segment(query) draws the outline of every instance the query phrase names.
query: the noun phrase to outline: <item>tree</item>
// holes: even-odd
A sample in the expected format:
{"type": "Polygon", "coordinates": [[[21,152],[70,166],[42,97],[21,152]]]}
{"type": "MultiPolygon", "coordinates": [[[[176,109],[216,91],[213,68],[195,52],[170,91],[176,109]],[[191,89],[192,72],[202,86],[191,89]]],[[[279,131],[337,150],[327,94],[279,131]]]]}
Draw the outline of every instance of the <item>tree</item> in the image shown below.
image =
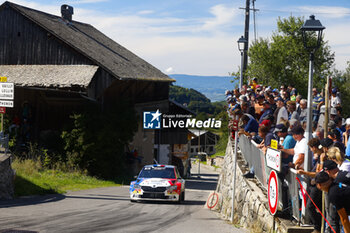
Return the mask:
{"type": "Polygon", "coordinates": [[[345,103],[349,103],[350,99],[350,61],[348,61],[347,64],[345,71],[342,71],[334,70],[332,77],[332,87],[338,87],[341,94],[342,108],[343,108],[342,115],[345,116],[350,116],[350,106],[347,104],[343,104],[345,103]]]}
{"type": "MultiPolygon", "coordinates": [[[[260,38],[257,42],[253,42],[249,50],[249,55],[250,61],[245,76],[254,77],[258,78],[259,83],[266,85],[270,85],[274,87],[278,87],[282,84],[293,85],[305,98],[307,95],[307,89],[309,66],[309,52],[303,46],[302,35],[300,29],[304,22],[304,18],[291,16],[285,19],[278,18],[277,23],[277,31],[273,33],[271,39],[260,38]]],[[[323,88],[326,81],[325,77],[329,75],[334,62],[334,53],[331,51],[327,41],[322,41],[321,47],[315,52],[314,73],[314,87],[323,88]]]]}

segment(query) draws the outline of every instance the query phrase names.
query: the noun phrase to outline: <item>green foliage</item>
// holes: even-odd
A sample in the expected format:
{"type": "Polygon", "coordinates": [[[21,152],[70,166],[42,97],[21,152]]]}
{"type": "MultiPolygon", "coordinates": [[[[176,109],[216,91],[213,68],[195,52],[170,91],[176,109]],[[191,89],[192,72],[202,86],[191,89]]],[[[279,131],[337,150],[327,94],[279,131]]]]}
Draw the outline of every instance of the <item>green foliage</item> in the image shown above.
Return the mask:
{"type": "Polygon", "coordinates": [[[63,132],[62,137],[64,141],[64,147],[67,157],[68,164],[73,167],[77,167],[82,170],[87,170],[90,175],[96,176],[108,179],[113,179],[127,173],[124,149],[128,142],[131,141],[137,129],[137,121],[135,111],[126,103],[120,103],[115,106],[106,110],[102,113],[99,108],[92,109],[84,114],[76,114],[72,116],[73,121],[73,125],[71,129],[63,132]]]}
{"type": "Polygon", "coordinates": [[[15,159],[11,166],[16,170],[15,187],[15,196],[38,195],[53,193],[64,193],[69,190],[80,190],[92,188],[114,186],[119,185],[114,182],[110,181],[104,181],[96,179],[97,178],[87,176],[81,172],[73,171],[67,172],[63,172],[59,170],[45,169],[40,161],[41,160],[21,160],[15,159]]]}
{"type": "MultiPolygon", "coordinates": [[[[257,42],[253,42],[249,50],[250,63],[246,72],[246,76],[258,78],[259,83],[276,87],[282,84],[292,84],[303,96],[307,96],[307,84],[309,68],[309,52],[304,48],[300,29],[304,22],[304,18],[289,16],[291,17],[283,19],[279,18],[277,21],[277,32],[273,33],[271,40],[260,38],[257,42]]],[[[314,86],[320,89],[325,86],[325,77],[330,74],[330,70],[334,62],[334,53],[331,51],[327,41],[323,41],[320,48],[315,52],[314,69],[314,86]]]]}
{"type": "Polygon", "coordinates": [[[216,151],[216,155],[225,155],[226,148],[228,140],[229,133],[228,128],[228,116],[226,111],[223,111],[217,115],[216,118],[216,119],[220,119],[222,122],[222,126],[217,133],[219,134],[220,138],[215,147],[216,151]]]}
{"type": "Polygon", "coordinates": [[[342,115],[345,116],[350,116],[350,106],[345,103],[350,103],[350,60],[349,62],[348,60],[346,69],[342,72],[337,70],[334,70],[334,72],[332,80],[332,87],[338,87],[340,91],[341,95],[342,106],[343,110],[342,115]]]}

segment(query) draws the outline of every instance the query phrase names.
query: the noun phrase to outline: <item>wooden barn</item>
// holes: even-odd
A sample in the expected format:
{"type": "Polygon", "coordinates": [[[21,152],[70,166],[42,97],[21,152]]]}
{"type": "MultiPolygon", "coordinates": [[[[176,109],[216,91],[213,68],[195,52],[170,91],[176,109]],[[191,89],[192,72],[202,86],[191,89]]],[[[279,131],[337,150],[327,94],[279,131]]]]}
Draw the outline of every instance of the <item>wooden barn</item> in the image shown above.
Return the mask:
{"type": "MultiPolygon", "coordinates": [[[[61,5],[62,16],[56,16],[9,2],[5,2],[0,7],[0,76],[6,76],[9,82],[15,83],[15,91],[14,108],[6,110],[13,118],[16,114],[21,118],[24,113],[29,114],[22,109],[30,107],[30,115],[34,128],[33,136],[38,137],[43,130],[60,129],[73,111],[84,108],[88,104],[99,104],[104,108],[108,108],[121,99],[129,100],[136,108],[139,113],[145,110],[161,109],[165,113],[168,108],[168,101],[169,85],[173,80],[159,70],[108,37],[90,25],[72,20],[73,8],[67,5],[61,5]]],[[[150,162],[153,158],[153,131],[144,132],[140,127],[133,143],[143,143],[145,148],[142,153],[148,156],[145,162],[150,162]],[[150,134],[151,141],[144,140],[145,134],[150,134]]]]}

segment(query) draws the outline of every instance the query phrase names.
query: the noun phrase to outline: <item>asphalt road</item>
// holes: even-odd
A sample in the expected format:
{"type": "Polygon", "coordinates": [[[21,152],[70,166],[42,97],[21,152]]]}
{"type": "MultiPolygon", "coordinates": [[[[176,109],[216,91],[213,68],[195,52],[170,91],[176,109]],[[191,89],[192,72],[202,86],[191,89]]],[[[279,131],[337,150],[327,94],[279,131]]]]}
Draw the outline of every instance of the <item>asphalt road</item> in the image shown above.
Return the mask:
{"type": "Polygon", "coordinates": [[[67,232],[126,232],[134,233],[145,232],[164,232],[168,233],[189,232],[196,232],[207,233],[220,232],[224,233],[229,232],[239,233],[245,231],[242,229],[238,229],[218,218],[216,214],[204,208],[205,202],[208,196],[209,192],[215,189],[218,175],[210,169],[201,168],[201,179],[197,178],[197,167],[194,165],[192,169],[193,174],[192,178],[186,180],[186,193],[185,202],[181,204],[159,202],[131,203],[128,194],[128,186],[93,189],[74,192],[70,192],[65,195],[51,195],[21,198],[10,201],[0,201],[0,233],[26,232],[58,232],[62,233],[67,232]]]}

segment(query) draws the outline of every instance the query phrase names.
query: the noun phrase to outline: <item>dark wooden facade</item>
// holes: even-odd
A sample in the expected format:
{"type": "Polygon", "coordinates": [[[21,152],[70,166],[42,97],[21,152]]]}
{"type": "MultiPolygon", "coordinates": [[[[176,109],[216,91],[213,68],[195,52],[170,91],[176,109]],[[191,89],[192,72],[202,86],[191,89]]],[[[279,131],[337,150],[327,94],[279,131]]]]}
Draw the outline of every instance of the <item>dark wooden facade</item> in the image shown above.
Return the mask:
{"type": "Polygon", "coordinates": [[[8,111],[13,114],[18,113],[23,102],[29,100],[37,117],[35,121],[38,127],[37,131],[55,127],[60,127],[64,124],[63,120],[68,118],[72,111],[84,108],[84,104],[88,104],[95,101],[107,107],[122,99],[126,99],[133,103],[139,103],[163,100],[168,100],[169,84],[172,80],[155,68],[101,33],[90,25],[77,22],[68,23],[59,17],[11,3],[6,2],[0,6],[0,65],[94,65],[99,67],[87,87],[78,87],[73,86],[64,89],[35,87],[37,86],[15,87],[15,108],[8,111]]]}

